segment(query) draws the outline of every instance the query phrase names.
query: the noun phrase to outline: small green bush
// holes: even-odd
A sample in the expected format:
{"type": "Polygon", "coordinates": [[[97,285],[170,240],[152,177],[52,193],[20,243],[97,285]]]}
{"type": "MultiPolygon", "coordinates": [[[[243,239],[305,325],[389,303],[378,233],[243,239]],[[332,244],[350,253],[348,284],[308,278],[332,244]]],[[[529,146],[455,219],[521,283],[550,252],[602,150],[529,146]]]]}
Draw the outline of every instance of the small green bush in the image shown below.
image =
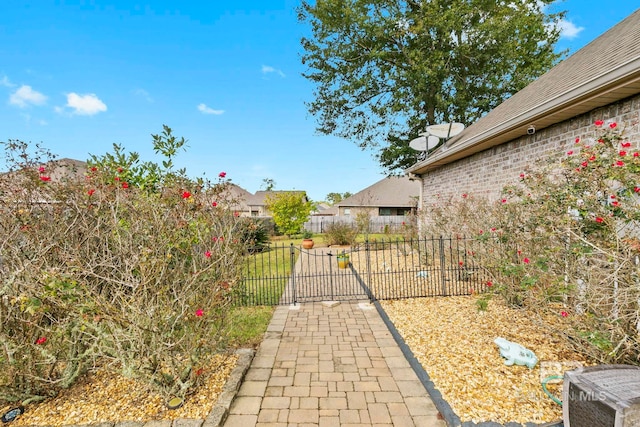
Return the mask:
{"type": "Polygon", "coordinates": [[[257,252],[261,252],[265,250],[269,247],[270,237],[264,220],[260,218],[239,218],[239,232],[241,240],[247,248],[249,252],[253,253],[257,252]]]}

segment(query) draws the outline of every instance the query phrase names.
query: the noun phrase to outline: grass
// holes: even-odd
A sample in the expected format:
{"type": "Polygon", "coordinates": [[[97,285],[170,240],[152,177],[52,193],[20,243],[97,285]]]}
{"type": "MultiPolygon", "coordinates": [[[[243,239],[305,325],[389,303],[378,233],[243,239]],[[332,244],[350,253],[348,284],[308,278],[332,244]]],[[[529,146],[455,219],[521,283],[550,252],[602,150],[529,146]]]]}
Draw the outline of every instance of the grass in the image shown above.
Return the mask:
{"type": "Polygon", "coordinates": [[[246,348],[250,347],[255,348],[259,345],[267,328],[273,314],[274,306],[253,306],[251,307],[235,307],[231,309],[225,320],[224,345],[229,348],[246,348]]]}
{"type": "Polygon", "coordinates": [[[272,305],[277,304],[289,279],[291,272],[292,266],[295,262],[299,252],[293,250],[293,261],[290,245],[285,242],[278,242],[271,245],[269,250],[247,256],[243,268],[243,274],[244,280],[237,296],[239,305],[272,305]]]}
{"type": "MultiPolygon", "coordinates": [[[[398,238],[402,238],[402,235],[398,234],[371,233],[366,236],[360,233],[356,239],[356,243],[363,243],[365,240],[365,236],[370,241],[377,241],[386,240],[384,241],[394,240],[398,238]]],[[[290,238],[287,236],[275,236],[271,237],[271,243],[279,246],[283,245],[288,246],[293,243],[294,246],[300,246],[303,239],[301,235],[290,238]]],[[[312,238],[317,246],[326,246],[326,237],[321,233],[313,234],[312,238]]]]}

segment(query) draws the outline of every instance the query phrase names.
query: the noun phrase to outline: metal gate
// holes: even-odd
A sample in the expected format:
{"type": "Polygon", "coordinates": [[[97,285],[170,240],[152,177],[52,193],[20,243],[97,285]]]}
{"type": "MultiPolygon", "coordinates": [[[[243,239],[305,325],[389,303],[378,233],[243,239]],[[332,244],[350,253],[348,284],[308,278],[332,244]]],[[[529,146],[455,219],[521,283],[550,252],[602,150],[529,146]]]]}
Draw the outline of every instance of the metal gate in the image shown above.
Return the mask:
{"type": "Polygon", "coordinates": [[[487,251],[487,242],[458,237],[366,242],[352,247],[303,249],[294,245],[273,247],[266,253],[256,255],[252,258],[241,285],[237,291],[237,301],[244,305],[264,305],[293,304],[317,301],[352,300],[376,300],[456,295],[468,295],[475,292],[484,292],[491,277],[491,269],[484,260],[483,254],[487,251]]]}
{"type": "Polygon", "coordinates": [[[311,249],[307,250],[294,247],[294,250],[299,252],[291,277],[283,294],[281,304],[300,303],[318,301],[357,300],[372,299],[373,297],[365,284],[360,278],[350,262],[351,251],[326,248],[311,249]]]}

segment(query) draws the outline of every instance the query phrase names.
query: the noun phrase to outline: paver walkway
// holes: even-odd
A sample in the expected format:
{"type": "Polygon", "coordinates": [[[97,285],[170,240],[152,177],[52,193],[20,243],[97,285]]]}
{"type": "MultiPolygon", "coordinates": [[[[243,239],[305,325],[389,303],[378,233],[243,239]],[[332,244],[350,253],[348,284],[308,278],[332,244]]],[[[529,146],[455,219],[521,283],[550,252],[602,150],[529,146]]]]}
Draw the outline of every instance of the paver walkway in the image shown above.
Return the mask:
{"type": "Polygon", "coordinates": [[[409,364],[374,306],[365,301],[343,301],[339,302],[318,302],[278,307],[229,412],[224,427],[264,427],[403,426],[445,427],[445,422],[438,419],[438,412],[419,379],[409,364]]]}

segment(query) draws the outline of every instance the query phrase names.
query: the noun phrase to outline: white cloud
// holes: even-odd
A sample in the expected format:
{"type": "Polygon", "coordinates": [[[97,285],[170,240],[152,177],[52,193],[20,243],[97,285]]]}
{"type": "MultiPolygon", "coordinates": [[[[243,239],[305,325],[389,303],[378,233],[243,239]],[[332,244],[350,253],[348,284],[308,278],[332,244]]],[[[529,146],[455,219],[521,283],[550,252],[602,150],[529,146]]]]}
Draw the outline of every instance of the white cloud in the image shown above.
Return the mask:
{"type": "Polygon", "coordinates": [[[32,87],[27,85],[23,85],[14,92],[14,93],[10,95],[9,102],[11,105],[15,105],[21,108],[24,108],[30,105],[42,105],[46,103],[47,97],[41,93],[31,88],[32,87]]]}
{"type": "Polygon", "coordinates": [[[209,107],[206,104],[202,103],[197,106],[198,110],[204,114],[220,115],[224,113],[224,110],[215,110],[209,107]]]}
{"type": "Polygon", "coordinates": [[[584,29],[584,27],[578,27],[570,21],[566,20],[562,20],[558,23],[558,27],[560,30],[560,36],[565,37],[569,39],[573,39],[577,37],[584,29]]]}
{"type": "Polygon", "coordinates": [[[5,75],[3,75],[0,79],[0,86],[9,87],[15,87],[15,85],[11,83],[7,76],[5,75]]]}
{"type": "Polygon", "coordinates": [[[262,69],[261,70],[263,74],[275,73],[284,78],[286,76],[285,75],[282,71],[271,66],[266,65],[262,65],[262,69]]]}
{"type": "MultiPolygon", "coordinates": [[[[101,112],[107,111],[107,106],[94,94],[90,94],[80,95],[74,92],[67,94],[67,102],[66,106],[74,110],[72,114],[85,115],[94,115],[101,112]]],[[[57,109],[55,110],[59,112],[61,110],[57,109]]]]}

